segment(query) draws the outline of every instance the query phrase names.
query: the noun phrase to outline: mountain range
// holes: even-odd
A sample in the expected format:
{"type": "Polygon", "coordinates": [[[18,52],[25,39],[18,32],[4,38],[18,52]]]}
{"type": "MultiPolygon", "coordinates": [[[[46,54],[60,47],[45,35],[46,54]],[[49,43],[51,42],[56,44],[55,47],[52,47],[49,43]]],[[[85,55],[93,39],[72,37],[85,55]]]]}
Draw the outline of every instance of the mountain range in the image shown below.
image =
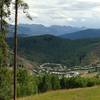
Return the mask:
{"type": "MultiPolygon", "coordinates": [[[[37,36],[49,34],[50,35],[58,36],[62,38],[69,39],[83,39],[92,38],[96,38],[100,37],[100,29],[88,29],[84,27],[79,27],[81,28],[77,27],[67,26],[61,26],[57,25],[47,26],[49,27],[39,24],[31,24],[33,25],[25,24],[21,24],[19,25],[18,26],[18,37],[24,37],[37,36]]],[[[13,37],[14,31],[14,27],[13,25],[9,25],[9,32],[8,37],[13,37]]]]}
{"type": "MultiPolygon", "coordinates": [[[[67,66],[86,65],[98,63],[100,62],[100,29],[91,29],[81,28],[62,26],[57,26],[55,25],[48,27],[42,25],[38,25],[34,24],[35,25],[19,25],[18,28],[19,28],[18,33],[18,55],[21,57],[37,64],[48,63],[59,63],[67,66]]],[[[12,32],[14,28],[14,26],[10,25],[10,32],[7,39],[8,45],[9,43],[10,48],[13,48],[13,45],[12,32]]]]}
{"type": "Polygon", "coordinates": [[[61,35],[62,38],[71,39],[84,39],[88,38],[86,39],[91,38],[100,38],[100,29],[85,29],[87,30],[83,30],[76,32],[75,32],[68,34],[61,35]]]}
{"type": "MultiPolygon", "coordinates": [[[[22,37],[22,36],[25,37],[32,36],[41,35],[48,34],[57,36],[61,35],[75,32],[80,31],[86,29],[85,27],[78,27],[66,26],[54,25],[50,26],[46,26],[39,24],[31,24],[33,25],[25,24],[19,24],[18,27],[18,35],[22,37]]],[[[9,32],[8,37],[12,37],[14,32],[14,26],[13,25],[9,25],[9,32]]]]}

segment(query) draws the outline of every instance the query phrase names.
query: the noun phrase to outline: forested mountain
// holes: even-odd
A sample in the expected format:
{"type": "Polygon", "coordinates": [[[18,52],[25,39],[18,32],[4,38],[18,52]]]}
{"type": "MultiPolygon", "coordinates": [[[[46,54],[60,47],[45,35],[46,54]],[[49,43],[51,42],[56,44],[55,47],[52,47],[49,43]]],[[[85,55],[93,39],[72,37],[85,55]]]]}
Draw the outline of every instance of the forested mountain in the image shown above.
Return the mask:
{"type": "MultiPolygon", "coordinates": [[[[40,36],[36,36],[24,38],[20,37],[18,40],[18,53],[20,56],[25,58],[33,62],[33,61],[39,63],[39,64],[44,63],[51,62],[56,63],[60,63],[65,65],[68,66],[82,65],[95,64],[100,62],[100,52],[99,54],[100,48],[100,39],[86,39],[76,40],[62,39],[62,38],[50,35],[44,35],[40,36]]],[[[12,48],[12,38],[10,38],[7,40],[10,47],[12,48]]]]}
{"type": "Polygon", "coordinates": [[[71,39],[82,39],[95,38],[100,38],[100,29],[85,29],[87,30],[77,31],[79,32],[74,32],[70,34],[67,34],[67,33],[63,35],[61,35],[62,38],[71,39]]]}

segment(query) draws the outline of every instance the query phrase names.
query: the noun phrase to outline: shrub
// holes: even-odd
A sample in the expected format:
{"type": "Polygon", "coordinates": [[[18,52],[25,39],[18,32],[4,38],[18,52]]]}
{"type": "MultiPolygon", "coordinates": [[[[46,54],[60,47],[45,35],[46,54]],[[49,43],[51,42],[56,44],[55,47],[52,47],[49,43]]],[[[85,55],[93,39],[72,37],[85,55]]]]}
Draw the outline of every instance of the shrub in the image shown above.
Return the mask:
{"type": "Polygon", "coordinates": [[[35,94],[36,92],[37,86],[36,88],[36,83],[35,79],[32,78],[34,78],[31,74],[30,76],[30,72],[29,74],[28,71],[24,68],[20,68],[19,70],[18,68],[17,77],[17,96],[26,96],[35,94]]]}
{"type": "Polygon", "coordinates": [[[0,100],[11,100],[12,94],[12,75],[11,71],[4,67],[2,68],[0,68],[0,100]]]}

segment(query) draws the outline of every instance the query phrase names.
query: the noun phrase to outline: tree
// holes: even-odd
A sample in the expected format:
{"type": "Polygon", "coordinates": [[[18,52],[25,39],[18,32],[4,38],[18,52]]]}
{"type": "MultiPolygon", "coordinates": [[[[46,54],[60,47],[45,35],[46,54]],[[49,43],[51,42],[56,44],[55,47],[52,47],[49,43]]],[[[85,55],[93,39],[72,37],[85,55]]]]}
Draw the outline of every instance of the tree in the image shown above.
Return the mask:
{"type": "Polygon", "coordinates": [[[17,23],[18,11],[18,7],[23,9],[23,13],[25,13],[28,18],[31,19],[31,18],[28,13],[27,11],[28,7],[28,5],[21,0],[16,0],[16,2],[14,3],[12,3],[12,0],[0,0],[0,40],[1,38],[0,46],[1,52],[3,56],[2,57],[3,60],[1,61],[2,65],[1,63],[0,65],[7,66],[8,51],[6,40],[6,38],[7,28],[8,24],[5,19],[9,17],[10,15],[10,11],[11,13],[10,9],[10,5],[13,4],[15,7],[15,13],[16,11],[15,16],[15,41],[14,46],[15,48],[14,49],[15,53],[14,58],[14,100],[17,98],[15,98],[16,94],[16,71],[17,63],[16,65],[17,60],[16,62],[17,56],[17,23]]]}
{"type": "Polygon", "coordinates": [[[11,75],[12,77],[12,72],[5,67],[3,68],[2,66],[0,69],[0,100],[11,100],[12,96],[12,78],[11,75]]]}
{"type": "Polygon", "coordinates": [[[32,95],[36,93],[36,88],[37,90],[36,85],[36,83],[35,78],[34,80],[32,75],[30,75],[30,73],[26,70],[28,69],[23,68],[19,68],[17,71],[17,96],[25,96],[32,95]]]}
{"type": "Polygon", "coordinates": [[[29,17],[27,12],[26,11],[27,8],[28,10],[28,5],[21,0],[15,0],[15,27],[14,40],[14,100],[16,100],[16,77],[17,63],[17,32],[18,24],[17,26],[18,22],[18,18],[17,20],[18,16],[18,7],[21,7],[22,8],[24,13],[26,13],[26,16],[29,18],[32,18],[30,17],[29,17]]]}
{"type": "MultiPolygon", "coordinates": [[[[8,61],[7,63],[8,59],[8,47],[6,41],[6,35],[8,31],[8,26],[9,26],[6,20],[8,17],[8,20],[11,14],[10,7],[11,5],[15,6],[15,3],[13,3],[13,0],[0,0],[0,40],[2,37],[2,40],[0,46],[3,52],[2,51],[3,55],[3,59],[2,57],[3,60],[2,65],[7,66],[8,61]]],[[[27,17],[32,20],[31,16],[29,14],[27,9],[29,9],[28,5],[26,5],[28,4],[22,1],[24,0],[17,0],[18,6],[18,7],[22,9],[24,14],[26,14],[27,17]]]]}
{"type": "Polygon", "coordinates": [[[60,83],[61,89],[65,89],[66,87],[66,80],[63,76],[60,80],[60,83]]]}
{"type": "Polygon", "coordinates": [[[39,78],[38,88],[39,92],[45,92],[51,90],[52,90],[51,79],[51,77],[50,76],[46,74],[47,75],[45,75],[41,77],[39,77],[40,79],[39,78]]]}
{"type": "Polygon", "coordinates": [[[0,46],[2,50],[3,58],[2,57],[3,60],[2,65],[7,65],[7,53],[8,55],[7,50],[7,44],[5,40],[7,31],[7,21],[6,23],[5,18],[7,18],[10,14],[10,6],[11,0],[1,0],[0,3],[0,37],[2,40],[0,46]]]}
{"type": "Polygon", "coordinates": [[[53,75],[51,78],[51,80],[52,90],[56,90],[61,88],[60,85],[60,81],[58,76],[53,75]]]}

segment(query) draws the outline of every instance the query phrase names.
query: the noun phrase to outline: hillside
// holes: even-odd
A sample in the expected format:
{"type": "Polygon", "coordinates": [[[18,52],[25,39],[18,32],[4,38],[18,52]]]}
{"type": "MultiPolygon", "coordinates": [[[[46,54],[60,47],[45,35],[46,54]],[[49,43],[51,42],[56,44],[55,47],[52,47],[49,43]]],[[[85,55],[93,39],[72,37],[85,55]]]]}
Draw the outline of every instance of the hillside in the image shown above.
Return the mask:
{"type": "MultiPolygon", "coordinates": [[[[38,36],[23,38],[19,38],[18,41],[18,52],[19,56],[20,56],[33,62],[39,63],[40,64],[49,62],[50,63],[60,63],[67,66],[72,66],[84,64],[85,65],[93,63],[97,63],[97,61],[100,62],[99,60],[100,58],[100,52],[99,54],[100,48],[100,39],[95,39],[71,40],[62,39],[62,38],[50,35],[41,35],[43,36],[38,36]]],[[[9,38],[8,41],[8,43],[12,49],[12,38],[9,38]]]]}
{"type": "Polygon", "coordinates": [[[77,39],[84,39],[88,38],[86,39],[91,38],[100,38],[100,29],[86,29],[88,30],[77,31],[79,32],[74,32],[69,34],[67,33],[63,35],[60,36],[63,38],[70,39],[74,39],[72,40],[77,39]]]}
{"type": "Polygon", "coordinates": [[[62,90],[51,92],[46,93],[34,96],[26,97],[19,99],[17,100],[52,100],[50,99],[55,100],[99,100],[100,98],[100,87],[94,87],[92,88],[88,88],[80,89],[66,90],[62,90]]]}
{"type": "MultiPolygon", "coordinates": [[[[38,63],[30,61],[18,55],[17,58],[17,63],[19,67],[24,67],[28,69],[28,70],[32,70],[34,68],[38,66],[38,63]]],[[[7,50],[10,52],[8,52],[9,54],[9,58],[8,62],[12,68],[13,62],[13,54],[11,50],[7,50]]]]}

